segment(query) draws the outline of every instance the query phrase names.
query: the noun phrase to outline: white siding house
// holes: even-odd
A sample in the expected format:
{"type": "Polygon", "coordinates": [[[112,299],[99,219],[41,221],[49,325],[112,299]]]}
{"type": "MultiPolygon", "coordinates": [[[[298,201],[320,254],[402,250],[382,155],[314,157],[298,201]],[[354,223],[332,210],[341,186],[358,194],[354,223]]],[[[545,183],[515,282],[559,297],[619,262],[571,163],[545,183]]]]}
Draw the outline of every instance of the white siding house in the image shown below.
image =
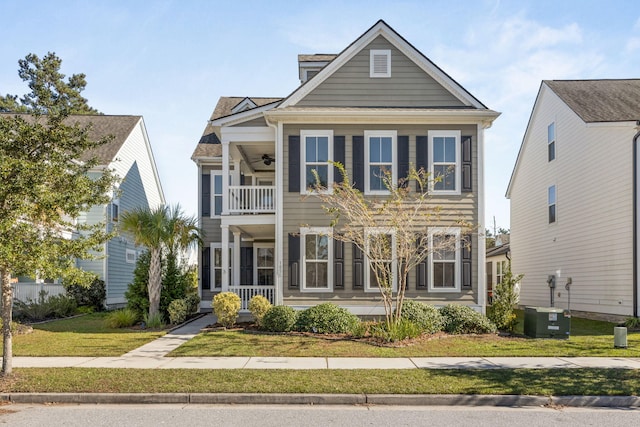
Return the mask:
{"type": "Polygon", "coordinates": [[[588,80],[584,81],[542,81],[506,194],[511,202],[511,233],[512,271],[525,274],[521,284],[521,305],[567,307],[570,295],[565,288],[568,278],[572,278],[570,301],[572,310],[620,316],[638,315],[638,291],[636,260],[637,233],[634,218],[635,204],[636,148],[640,119],[640,80],[588,80]],[[551,289],[547,282],[551,275],[555,280],[555,288],[551,289]]]}

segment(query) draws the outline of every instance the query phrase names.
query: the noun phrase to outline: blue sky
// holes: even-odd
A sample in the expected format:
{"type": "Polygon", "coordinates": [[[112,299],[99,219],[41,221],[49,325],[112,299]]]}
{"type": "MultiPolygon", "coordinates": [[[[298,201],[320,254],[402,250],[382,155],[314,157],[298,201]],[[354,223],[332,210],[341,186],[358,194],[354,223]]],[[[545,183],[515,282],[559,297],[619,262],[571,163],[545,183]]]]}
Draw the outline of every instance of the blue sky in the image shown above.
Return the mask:
{"type": "Polygon", "coordinates": [[[490,108],[503,113],[486,133],[486,217],[488,226],[495,215],[497,226],[509,228],[509,205],[504,195],[541,79],[640,78],[640,11],[634,1],[525,1],[474,0],[466,1],[341,1],[303,2],[281,1],[208,1],[200,0],[150,1],[33,1],[0,0],[0,13],[4,36],[0,40],[0,93],[25,94],[27,86],[17,77],[17,61],[29,53],[42,55],[51,50],[62,58],[64,74],[86,73],[88,84],[84,93],[91,105],[106,114],[143,114],[168,203],[180,203],[190,215],[197,212],[197,170],[190,157],[219,96],[286,96],[298,86],[297,53],[338,53],[381,18],[490,108]]]}

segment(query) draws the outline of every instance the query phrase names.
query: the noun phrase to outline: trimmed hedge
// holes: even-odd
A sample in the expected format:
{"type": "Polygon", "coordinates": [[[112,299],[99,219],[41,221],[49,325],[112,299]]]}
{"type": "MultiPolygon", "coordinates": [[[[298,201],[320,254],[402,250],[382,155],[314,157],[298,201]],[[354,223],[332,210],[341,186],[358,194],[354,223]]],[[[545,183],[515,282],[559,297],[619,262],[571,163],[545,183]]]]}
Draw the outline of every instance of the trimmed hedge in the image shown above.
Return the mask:
{"type": "Polygon", "coordinates": [[[261,328],[266,331],[273,332],[290,332],[294,327],[297,320],[298,314],[292,307],[286,306],[273,306],[265,313],[261,323],[261,328]]]}
{"type": "Polygon", "coordinates": [[[494,333],[497,331],[496,326],[485,316],[468,306],[454,304],[450,304],[440,308],[440,313],[444,319],[444,331],[451,334],[466,334],[473,333],[477,334],[494,333]]]}
{"type": "Polygon", "coordinates": [[[419,327],[423,333],[432,334],[442,331],[444,324],[444,320],[439,310],[434,306],[425,304],[421,302],[413,300],[404,300],[402,307],[401,318],[412,322],[419,327]]]}
{"type": "Polygon", "coordinates": [[[309,308],[304,310],[298,315],[297,328],[299,331],[326,334],[351,333],[359,322],[358,317],[352,314],[347,310],[332,303],[327,302],[309,308]]]}

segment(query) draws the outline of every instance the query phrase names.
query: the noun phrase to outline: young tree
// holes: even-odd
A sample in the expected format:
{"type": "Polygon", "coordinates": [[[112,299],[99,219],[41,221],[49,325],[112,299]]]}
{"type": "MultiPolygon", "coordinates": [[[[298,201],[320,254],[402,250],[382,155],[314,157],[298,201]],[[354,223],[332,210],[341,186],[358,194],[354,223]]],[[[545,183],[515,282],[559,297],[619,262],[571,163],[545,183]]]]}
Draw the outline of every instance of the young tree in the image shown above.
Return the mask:
{"type": "Polygon", "coordinates": [[[163,251],[175,258],[179,252],[201,241],[201,232],[197,225],[197,219],[185,216],[178,204],[172,207],[162,206],[152,209],[140,207],[123,214],[121,218],[121,230],[132,234],[136,244],[146,246],[150,253],[150,258],[148,282],[149,308],[149,318],[157,316],[159,312],[162,281],[162,265],[163,251]]]}
{"type": "Polygon", "coordinates": [[[370,271],[377,284],[384,306],[387,324],[396,324],[400,322],[409,273],[429,255],[445,254],[459,249],[457,239],[452,231],[453,227],[463,229],[464,235],[472,229],[470,224],[443,211],[441,207],[432,202],[428,189],[434,182],[424,170],[417,170],[412,167],[407,177],[396,184],[389,172],[383,172],[382,180],[389,192],[388,196],[381,198],[367,197],[352,185],[342,164],[335,163],[342,175],[342,181],[334,184],[331,191],[326,190],[316,173],[316,184],[312,194],[323,202],[323,209],[331,218],[334,239],[353,244],[361,250],[368,261],[370,271]],[[438,227],[438,234],[429,234],[429,227],[438,227]],[[394,290],[394,276],[398,288],[394,290]]]}
{"type": "Polygon", "coordinates": [[[510,260],[501,282],[494,287],[493,301],[490,312],[488,317],[494,322],[499,329],[504,330],[513,331],[516,325],[516,317],[514,310],[519,302],[519,292],[517,288],[518,284],[524,276],[523,274],[513,275],[511,268],[511,262],[510,260]]]}
{"type": "Polygon", "coordinates": [[[60,72],[61,60],[51,52],[41,59],[32,54],[19,61],[19,74],[32,90],[17,102],[17,96],[8,95],[0,100],[2,108],[13,112],[0,115],[0,271],[2,279],[3,358],[2,373],[8,376],[12,371],[12,339],[11,330],[13,293],[11,283],[12,275],[32,275],[36,273],[46,277],[62,277],[73,276],[75,281],[93,278],[75,267],[76,258],[92,258],[109,236],[104,230],[104,223],[93,226],[76,225],[74,219],[93,205],[107,203],[109,194],[115,180],[110,171],[106,170],[96,179],[89,178],[88,172],[96,165],[95,157],[81,162],[90,151],[107,142],[107,138],[98,141],[90,140],[87,128],[73,122],[71,114],[95,112],[80,94],[86,85],[84,74],[72,75],[67,81],[60,72]],[[64,238],[72,233],[73,239],[64,238]]]}

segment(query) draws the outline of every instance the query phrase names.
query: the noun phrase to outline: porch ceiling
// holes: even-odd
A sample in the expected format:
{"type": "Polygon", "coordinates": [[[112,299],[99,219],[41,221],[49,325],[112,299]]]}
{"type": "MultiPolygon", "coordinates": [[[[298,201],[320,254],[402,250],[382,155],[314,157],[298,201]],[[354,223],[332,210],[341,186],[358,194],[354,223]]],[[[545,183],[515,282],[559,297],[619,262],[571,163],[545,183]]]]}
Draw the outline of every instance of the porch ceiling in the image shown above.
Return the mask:
{"type": "Polygon", "coordinates": [[[234,143],[235,151],[238,157],[248,164],[252,172],[275,172],[275,143],[248,143],[244,142],[242,143],[234,143]],[[266,164],[263,156],[268,156],[271,161],[266,164]]]}
{"type": "Polygon", "coordinates": [[[255,240],[275,240],[275,225],[271,224],[246,224],[244,225],[237,225],[229,227],[231,231],[239,231],[242,233],[242,237],[247,237],[251,238],[255,240]]]}

